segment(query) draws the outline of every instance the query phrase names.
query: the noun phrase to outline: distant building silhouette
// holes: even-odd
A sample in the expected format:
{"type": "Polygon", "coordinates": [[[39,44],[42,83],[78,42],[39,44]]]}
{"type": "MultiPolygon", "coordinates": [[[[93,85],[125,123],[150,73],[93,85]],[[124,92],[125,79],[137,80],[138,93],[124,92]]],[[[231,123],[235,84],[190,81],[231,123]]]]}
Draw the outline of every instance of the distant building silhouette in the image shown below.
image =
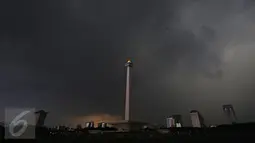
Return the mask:
{"type": "Polygon", "coordinates": [[[79,123],[76,127],[76,129],[81,130],[82,129],[82,125],[80,124],[79,123]]]}
{"type": "Polygon", "coordinates": [[[166,122],[167,128],[175,127],[175,121],[173,117],[170,117],[166,119],[166,122]]]}
{"type": "Polygon", "coordinates": [[[34,113],[38,116],[37,117],[36,126],[44,126],[45,120],[47,116],[48,112],[45,112],[44,110],[40,110],[34,113]]]}
{"type": "Polygon", "coordinates": [[[165,120],[167,120],[167,128],[174,127],[182,127],[183,125],[182,124],[182,120],[181,115],[173,115],[165,120]]]}
{"type": "Polygon", "coordinates": [[[106,128],[107,127],[107,123],[103,122],[99,122],[101,123],[98,123],[98,128],[106,128]]]}
{"type": "Polygon", "coordinates": [[[233,107],[233,105],[229,104],[221,106],[223,107],[223,111],[226,115],[229,122],[233,124],[237,122],[237,119],[235,111],[233,107]]]}
{"type": "Polygon", "coordinates": [[[89,122],[86,122],[85,124],[85,128],[89,128],[90,125],[89,122]]]}
{"type": "Polygon", "coordinates": [[[94,128],[94,122],[90,121],[92,122],[89,122],[85,123],[85,128],[94,128]]]}
{"type": "Polygon", "coordinates": [[[192,110],[191,112],[190,110],[190,115],[192,123],[192,126],[195,127],[200,128],[205,126],[203,117],[201,115],[198,111],[194,110],[192,110]]]}

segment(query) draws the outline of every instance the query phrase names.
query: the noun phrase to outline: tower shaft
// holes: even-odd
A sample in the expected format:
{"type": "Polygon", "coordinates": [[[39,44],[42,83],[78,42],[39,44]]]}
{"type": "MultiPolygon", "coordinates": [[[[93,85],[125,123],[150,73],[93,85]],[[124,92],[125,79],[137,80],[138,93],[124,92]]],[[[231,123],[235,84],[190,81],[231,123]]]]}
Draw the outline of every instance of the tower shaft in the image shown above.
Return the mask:
{"type": "Polygon", "coordinates": [[[129,66],[127,66],[127,70],[126,81],[126,88],[125,103],[125,120],[128,121],[130,120],[130,73],[131,67],[129,66]]]}

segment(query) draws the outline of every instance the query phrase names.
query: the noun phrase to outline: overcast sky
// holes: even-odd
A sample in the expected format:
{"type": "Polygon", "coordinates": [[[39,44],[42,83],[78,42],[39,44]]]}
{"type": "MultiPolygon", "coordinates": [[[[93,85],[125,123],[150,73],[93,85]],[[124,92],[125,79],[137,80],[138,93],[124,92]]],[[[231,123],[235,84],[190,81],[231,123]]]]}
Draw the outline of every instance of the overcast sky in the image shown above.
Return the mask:
{"type": "MultiPolygon", "coordinates": [[[[226,123],[222,110],[222,104],[233,104],[240,122],[255,121],[255,103],[255,84],[255,2],[251,0],[127,0],[68,0],[56,1],[51,0],[37,1],[32,0],[23,1],[19,0],[13,1],[1,1],[0,8],[0,97],[0,108],[4,109],[8,107],[29,107],[46,110],[50,112],[46,122],[50,124],[57,124],[68,118],[88,116],[94,114],[107,114],[111,116],[122,116],[124,111],[125,79],[125,61],[130,57],[134,63],[132,74],[131,117],[134,120],[142,120],[154,123],[164,123],[166,117],[175,114],[182,114],[185,125],[190,125],[189,111],[194,109],[199,110],[204,117],[207,124],[215,124],[226,123]]],[[[0,114],[2,120],[4,114],[0,114]]]]}

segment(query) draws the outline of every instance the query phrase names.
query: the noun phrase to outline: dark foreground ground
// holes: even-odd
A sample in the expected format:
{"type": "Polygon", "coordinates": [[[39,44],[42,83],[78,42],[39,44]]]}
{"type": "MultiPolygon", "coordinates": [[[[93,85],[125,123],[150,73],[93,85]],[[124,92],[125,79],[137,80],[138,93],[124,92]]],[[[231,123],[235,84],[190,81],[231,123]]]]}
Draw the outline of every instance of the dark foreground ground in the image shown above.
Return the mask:
{"type": "Polygon", "coordinates": [[[106,133],[90,134],[86,132],[82,131],[78,132],[57,132],[53,136],[47,129],[43,129],[37,130],[37,135],[36,139],[32,140],[4,140],[3,133],[3,128],[2,131],[2,137],[0,142],[4,142],[9,143],[15,142],[34,143],[32,142],[41,143],[129,143],[127,142],[136,143],[187,143],[195,142],[212,143],[244,143],[255,142],[255,124],[241,124],[243,125],[222,126],[222,127],[202,129],[187,128],[171,129],[164,129],[164,131],[170,131],[167,133],[161,133],[157,131],[144,131],[124,133],[106,133]]]}

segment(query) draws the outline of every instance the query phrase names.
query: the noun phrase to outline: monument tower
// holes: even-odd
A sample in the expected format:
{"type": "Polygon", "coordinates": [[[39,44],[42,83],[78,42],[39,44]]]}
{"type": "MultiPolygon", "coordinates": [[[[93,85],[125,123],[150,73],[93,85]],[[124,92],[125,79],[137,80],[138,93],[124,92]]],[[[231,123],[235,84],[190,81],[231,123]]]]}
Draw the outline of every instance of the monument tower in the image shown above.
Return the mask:
{"type": "Polygon", "coordinates": [[[125,115],[124,120],[119,121],[115,122],[108,122],[109,125],[115,127],[119,130],[124,131],[138,130],[142,129],[145,125],[148,125],[148,123],[137,121],[130,120],[130,91],[131,83],[130,85],[131,75],[131,69],[133,65],[132,61],[130,60],[129,60],[125,63],[126,71],[127,69],[126,76],[126,86],[125,103],[125,115]]]}
{"type": "Polygon", "coordinates": [[[133,65],[132,61],[130,60],[129,60],[125,63],[125,67],[127,67],[126,78],[126,88],[125,103],[125,120],[128,121],[130,120],[130,76],[131,68],[133,65]]]}

